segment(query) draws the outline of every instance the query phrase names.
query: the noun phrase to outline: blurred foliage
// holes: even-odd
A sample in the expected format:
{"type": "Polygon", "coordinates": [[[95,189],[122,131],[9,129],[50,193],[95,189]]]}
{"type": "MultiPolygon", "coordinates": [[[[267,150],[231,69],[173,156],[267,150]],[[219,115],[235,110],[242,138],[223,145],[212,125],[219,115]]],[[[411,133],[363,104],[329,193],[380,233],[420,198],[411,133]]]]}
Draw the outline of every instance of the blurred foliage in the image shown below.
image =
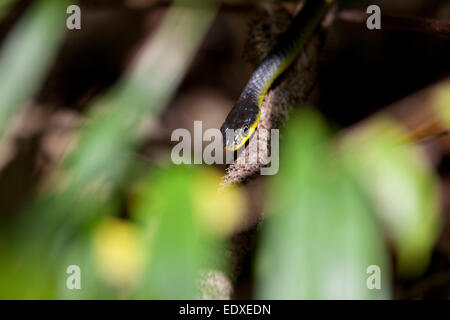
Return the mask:
{"type": "MultiPolygon", "coordinates": [[[[10,257],[4,264],[6,282],[2,289],[1,297],[21,297],[48,298],[55,297],[55,289],[60,284],[53,275],[61,275],[61,259],[72,252],[89,266],[93,266],[92,257],[81,248],[85,247],[83,239],[95,225],[103,223],[101,217],[119,214],[118,201],[113,197],[114,191],[123,177],[130,160],[131,152],[138,144],[138,129],[144,115],[157,113],[167,102],[176,89],[217,10],[216,1],[176,1],[161,25],[128,72],[106,96],[98,99],[90,109],[85,126],[81,128],[75,149],[67,158],[62,167],[55,175],[45,193],[22,214],[20,222],[7,232],[13,243],[7,245],[10,257]],[[26,283],[31,287],[27,294],[23,294],[20,288],[15,292],[12,287],[24,288],[26,283]],[[23,286],[17,286],[19,279],[23,286]]],[[[64,3],[55,1],[39,1],[31,10],[31,17],[25,16],[25,25],[31,24],[33,32],[49,31],[49,36],[65,29],[65,24],[51,25],[53,30],[47,30],[47,18],[51,21],[65,13],[64,3]]],[[[18,91],[21,99],[26,98],[23,91],[25,76],[19,71],[23,67],[14,64],[15,57],[21,57],[15,51],[13,56],[8,41],[3,51],[2,75],[12,66],[11,73],[18,79],[8,83],[16,94],[6,101],[9,113],[3,113],[3,121],[14,109],[10,106],[19,107],[24,101],[18,99],[18,91]]],[[[32,57],[30,65],[46,67],[39,59],[43,57],[27,47],[41,38],[25,32],[25,36],[12,34],[13,49],[21,53],[25,52],[32,57]]],[[[82,296],[96,297],[88,289],[82,296]]],[[[35,85],[40,82],[32,76],[30,83],[35,85]]]]}
{"type": "Polygon", "coordinates": [[[449,127],[450,125],[450,81],[448,80],[436,89],[433,94],[432,103],[437,113],[441,115],[440,118],[444,121],[444,126],[449,127]]]}
{"type": "Polygon", "coordinates": [[[131,151],[138,146],[138,130],[144,115],[157,114],[174,92],[212,19],[217,7],[208,1],[192,1],[186,6],[175,4],[158,30],[141,53],[129,71],[107,95],[98,99],[90,109],[85,126],[80,129],[75,149],[67,158],[59,172],[53,177],[54,183],[46,195],[29,209],[24,217],[25,225],[21,228],[22,234],[35,234],[39,238],[53,238],[58,235],[63,243],[70,238],[81,228],[96,218],[96,214],[101,206],[110,201],[115,189],[123,177],[130,160],[131,151]],[[45,222],[46,227],[39,230],[33,226],[39,222],[45,222]],[[175,51],[169,59],[166,52],[170,50],[175,51]],[[85,207],[80,211],[80,204],[85,207]]]}
{"type": "MultiPolygon", "coordinates": [[[[44,79],[46,71],[54,56],[62,37],[64,30],[65,11],[69,1],[65,0],[44,0],[35,2],[9,34],[3,45],[0,56],[0,136],[9,118],[31,98],[44,79]]],[[[9,1],[4,6],[13,2],[9,1]]],[[[2,10],[0,8],[0,18],[2,10]]]]}
{"type": "Polygon", "coordinates": [[[386,119],[379,119],[372,127],[368,128],[359,135],[354,135],[347,141],[343,151],[349,168],[353,170],[370,195],[377,214],[393,242],[396,249],[398,270],[400,275],[407,277],[414,277],[424,272],[428,264],[439,231],[439,227],[442,223],[438,207],[438,180],[418,148],[410,144],[399,144],[398,141],[404,141],[406,136],[399,127],[386,119]]]}
{"type": "Polygon", "coordinates": [[[256,266],[258,280],[257,291],[258,297],[264,299],[383,299],[390,298],[390,268],[386,260],[386,253],[381,240],[380,233],[367,200],[359,189],[354,180],[337,158],[332,157],[328,132],[317,114],[307,111],[295,115],[289,122],[285,130],[280,155],[280,173],[272,180],[269,216],[266,221],[256,266]],[[369,290],[366,285],[366,279],[370,276],[365,272],[370,265],[380,266],[382,278],[381,290],[369,290]]]}
{"type": "MultiPolygon", "coordinates": [[[[145,42],[133,64],[112,89],[90,105],[73,147],[36,197],[11,224],[0,226],[0,298],[59,299],[194,299],[202,297],[198,278],[210,269],[229,273],[228,239],[241,223],[249,208],[246,193],[239,187],[220,188],[220,174],[210,168],[189,166],[154,167],[137,161],[136,151],[141,142],[139,130],[145,117],[156,118],[174,94],[184,76],[218,9],[218,1],[194,0],[175,2],[150,40],[145,42]],[[67,290],[67,270],[71,264],[81,268],[81,290],[67,290]]],[[[263,225],[255,263],[255,297],[279,299],[386,299],[391,297],[392,274],[387,255],[389,243],[384,236],[394,245],[400,275],[416,276],[426,269],[441,224],[437,198],[438,181],[415,146],[397,144],[403,132],[394,124],[381,120],[362,134],[337,146],[320,115],[311,111],[304,111],[293,116],[283,130],[280,173],[269,180],[266,220],[263,225]],[[379,265],[381,272],[381,290],[368,290],[368,266],[379,265]]],[[[63,0],[40,0],[33,4],[10,33],[0,51],[0,129],[4,129],[40,86],[56,51],[65,27],[63,19],[67,2],[63,0]]],[[[442,91],[443,110],[448,116],[449,91],[442,91]]],[[[0,7],[0,16],[7,7],[5,2],[0,7]]]]}
{"type": "Polygon", "coordinates": [[[134,216],[145,231],[143,243],[146,249],[151,253],[146,260],[144,280],[139,283],[137,298],[191,299],[200,297],[195,290],[200,272],[210,269],[220,269],[226,271],[227,267],[223,259],[224,237],[230,234],[229,224],[235,224],[244,213],[245,198],[239,191],[233,188],[211,195],[203,190],[217,190],[220,182],[220,175],[206,170],[187,169],[183,167],[174,167],[167,171],[152,173],[138,188],[135,195],[134,216]],[[216,217],[214,222],[210,217],[216,217]],[[227,213],[234,212],[234,216],[227,213]],[[224,208],[231,210],[220,210],[224,208]]]}

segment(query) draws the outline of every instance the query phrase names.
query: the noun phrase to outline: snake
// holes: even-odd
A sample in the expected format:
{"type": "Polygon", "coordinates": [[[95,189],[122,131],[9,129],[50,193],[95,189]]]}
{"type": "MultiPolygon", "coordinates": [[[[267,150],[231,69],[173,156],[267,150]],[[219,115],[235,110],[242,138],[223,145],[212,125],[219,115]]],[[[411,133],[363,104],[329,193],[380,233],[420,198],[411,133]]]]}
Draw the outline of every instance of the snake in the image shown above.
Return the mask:
{"type": "Polygon", "coordinates": [[[304,47],[308,40],[320,24],[330,6],[336,0],[308,0],[293,20],[287,29],[278,39],[273,47],[255,70],[242,92],[237,101],[229,113],[220,129],[223,137],[224,149],[228,151],[237,151],[250,139],[256,130],[261,116],[261,109],[265,96],[276,79],[286,70],[290,67],[304,47]]]}

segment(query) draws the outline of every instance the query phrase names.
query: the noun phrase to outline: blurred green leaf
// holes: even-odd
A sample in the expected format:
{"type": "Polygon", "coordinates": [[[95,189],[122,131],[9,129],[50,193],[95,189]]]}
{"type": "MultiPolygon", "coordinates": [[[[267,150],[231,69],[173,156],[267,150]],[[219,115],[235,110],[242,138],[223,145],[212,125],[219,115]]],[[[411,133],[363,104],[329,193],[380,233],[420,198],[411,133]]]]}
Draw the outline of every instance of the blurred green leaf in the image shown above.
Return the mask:
{"type": "Polygon", "coordinates": [[[53,273],[51,277],[55,282],[55,292],[51,299],[69,299],[73,300],[82,299],[117,299],[119,296],[116,288],[108,286],[101,280],[95,264],[95,253],[92,246],[88,232],[77,235],[79,236],[67,246],[57,263],[52,269],[53,273]],[[67,281],[72,274],[68,272],[68,266],[77,266],[80,270],[80,289],[67,289],[67,281]]]}
{"type": "Polygon", "coordinates": [[[428,265],[433,248],[438,235],[441,222],[438,201],[438,181],[436,175],[429,166],[417,146],[410,144],[399,144],[398,141],[406,141],[405,135],[400,128],[388,120],[381,118],[370,127],[348,138],[343,145],[342,152],[348,166],[355,174],[370,196],[374,207],[378,216],[389,236],[393,240],[397,256],[397,264],[399,275],[406,277],[412,277],[421,274],[428,265]]]}
{"type": "MultiPolygon", "coordinates": [[[[220,262],[218,257],[223,256],[219,239],[212,237],[202,225],[195,212],[196,204],[195,189],[198,185],[198,181],[206,178],[202,171],[182,166],[183,167],[173,167],[157,174],[150,175],[140,189],[137,196],[134,214],[144,229],[144,240],[147,256],[143,277],[139,282],[139,287],[136,294],[137,298],[166,299],[196,299],[200,298],[199,283],[200,272],[210,269],[224,268],[224,264],[220,262]]],[[[216,189],[221,181],[217,179],[216,189]]],[[[205,173],[211,174],[208,169],[205,173]]]]}
{"type": "Polygon", "coordinates": [[[21,108],[32,96],[42,83],[46,72],[54,56],[66,28],[64,21],[68,0],[41,0],[33,4],[10,33],[1,48],[0,55],[0,136],[1,136],[10,117],[21,108]]]}
{"type": "Polygon", "coordinates": [[[390,277],[390,269],[386,262],[386,253],[375,221],[372,216],[367,202],[355,184],[352,177],[344,170],[337,156],[333,157],[328,142],[328,133],[318,115],[309,111],[305,111],[294,116],[286,125],[280,158],[280,173],[273,179],[270,189],[269,209],[268,216],[263,226],[261,243],[256,261],[257,283],[256,290],[257,298],[268,299],[377,299],[390,297],[389,281],[390,277]],[[381,271],[381,290],[369,290],[366,284],[368,277],[367,268],[372,265],[378,266],[381,271]]]}

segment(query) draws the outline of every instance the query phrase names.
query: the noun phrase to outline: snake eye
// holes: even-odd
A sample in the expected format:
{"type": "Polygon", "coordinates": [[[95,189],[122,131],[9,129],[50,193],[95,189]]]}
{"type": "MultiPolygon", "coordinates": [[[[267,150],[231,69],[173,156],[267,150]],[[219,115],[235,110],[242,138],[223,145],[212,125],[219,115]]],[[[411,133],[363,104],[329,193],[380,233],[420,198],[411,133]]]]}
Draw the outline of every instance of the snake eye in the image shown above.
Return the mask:
{"type": "Polygon", "coordinates": [[[248,126],[245,126],[243,129],[243,134],[244,136],[248,136],[249,132],[249,130],[248,126]]]}

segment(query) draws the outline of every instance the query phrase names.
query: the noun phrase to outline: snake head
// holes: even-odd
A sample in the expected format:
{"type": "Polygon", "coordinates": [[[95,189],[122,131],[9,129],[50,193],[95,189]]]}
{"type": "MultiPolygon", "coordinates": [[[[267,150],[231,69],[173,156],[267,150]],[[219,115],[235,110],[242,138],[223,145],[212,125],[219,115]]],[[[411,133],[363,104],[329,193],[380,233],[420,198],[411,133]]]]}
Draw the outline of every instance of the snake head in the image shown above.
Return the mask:
{"type": "Polygon", "coordinates": [[[241,148],[249,140],[256,129],[259,121],[260,111],[258,107],[254,108],[243,106],[237,104],[228,115],[224,123],[220,129],[222,133],[224,145],[224,149],[228,151],[235,151],[241,148]]]}

